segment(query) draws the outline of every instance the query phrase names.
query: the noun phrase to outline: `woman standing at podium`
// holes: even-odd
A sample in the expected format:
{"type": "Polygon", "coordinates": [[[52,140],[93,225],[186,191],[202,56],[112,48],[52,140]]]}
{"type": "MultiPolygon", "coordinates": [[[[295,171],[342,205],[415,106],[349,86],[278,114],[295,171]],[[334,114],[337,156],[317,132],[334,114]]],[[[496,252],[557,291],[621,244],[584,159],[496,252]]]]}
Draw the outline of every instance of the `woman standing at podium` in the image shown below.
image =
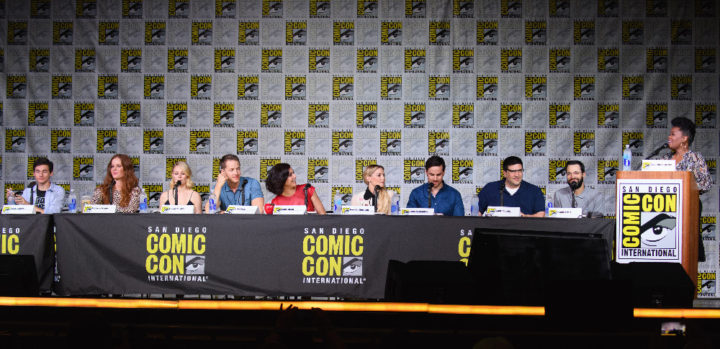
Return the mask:
{"type": "MultiPolygon", "coordinates": [[[[671,120],[671,129],[668,138],[668,148],[672,151],[663,158],[667,160],[671,159],[675,161],[677,171],[688,171],[692,172],[695,178],[699,191],[701,195],[708,191],[712,185],[712,179],[709,173],[707,165],[702,155],[689,149],[695,139],[696,128],[695,124],[687,118],[683,117],[677,117],[671,120]]],[[[702,236],[700,236],[698,242],[699,249],[698,258],[699,261],[705,261],[705,254],[702,236]]],[[[702,201],[699,202],[699,213],[702,214],[702,201]]]]}
{"type": "Polygon", "coordinates": [[[107,167],[106,175],[102,184],[95,189],[92,200],[93,204],[111,204],[116,205],[118,211],[124,213],[133,213],[138,211],[141,191],[138,185],[139,181],[134,172],[134,167],[129,156],[122,154],[117,154],[112,157],[110,162],[107,167]]]}

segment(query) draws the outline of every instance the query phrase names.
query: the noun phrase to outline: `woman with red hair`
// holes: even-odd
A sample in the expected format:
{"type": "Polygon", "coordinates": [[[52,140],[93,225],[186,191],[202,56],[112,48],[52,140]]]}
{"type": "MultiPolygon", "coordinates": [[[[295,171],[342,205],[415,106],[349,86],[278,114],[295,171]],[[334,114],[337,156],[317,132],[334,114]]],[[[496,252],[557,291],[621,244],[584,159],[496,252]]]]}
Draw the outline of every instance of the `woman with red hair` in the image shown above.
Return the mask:
{"type": "Polygon", "coordinates": [[[110,162],[107,167],[106,175],[102,184],[97,187],[94,192],[92,202],[95,204],[112,204],[116,206],[118,211],[124,213],[133,213],[138,211],[141,191],[138,185],[139,181],[134,172],[134,167],[129,156],[122,154],[117,154],[112,157],[110,162]]]}

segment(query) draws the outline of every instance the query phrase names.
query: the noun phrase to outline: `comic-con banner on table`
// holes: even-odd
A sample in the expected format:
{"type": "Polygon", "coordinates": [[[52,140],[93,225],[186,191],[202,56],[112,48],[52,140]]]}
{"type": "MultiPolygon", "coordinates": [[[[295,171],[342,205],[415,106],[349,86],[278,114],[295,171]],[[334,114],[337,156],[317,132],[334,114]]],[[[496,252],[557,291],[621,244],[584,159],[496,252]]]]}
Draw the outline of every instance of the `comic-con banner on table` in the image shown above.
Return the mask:
{"type": "Polygon", "coordinates": [[[52,234],[52,216],[48,215],[0,215],[0,255],[20,256],[21,255],[33,255],[39,284],[41,290],[50,290],[52,284],[54,273],[54,254],[52,234]]]}
{"type": "Polygon", "coordinates": [[[211,215],[196,216],[126,215],[56,214],[58,259],[61,280],[57,293],[64,295],[85,295],[115,293],[147,293],[334,296],[377,299],[383,298],[389,260],[429,260],[468,261],[474,228],[483,227],[502,227],[507,229],[594,233],[612,239],[612,221],[600,219],[575,221],[539,219],[528,225],[528,220],[466,217],[311,216],[287,217],[211,215]]]}

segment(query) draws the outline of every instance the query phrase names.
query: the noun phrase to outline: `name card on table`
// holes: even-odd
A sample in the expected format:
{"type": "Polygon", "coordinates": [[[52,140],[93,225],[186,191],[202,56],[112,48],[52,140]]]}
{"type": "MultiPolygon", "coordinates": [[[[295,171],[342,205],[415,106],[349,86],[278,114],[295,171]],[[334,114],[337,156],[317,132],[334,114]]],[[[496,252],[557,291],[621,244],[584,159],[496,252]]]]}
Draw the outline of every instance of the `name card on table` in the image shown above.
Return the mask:
{"type": "Polygon", "coordinates": [[[521,217],[521,212],[519,207],[492,206],[488,206],[484,215],[486,216],[499,217],[521,217]]]}
{"type": "Polygon", "coordinates": [[[435,213],[434,209],[432,208],[402,208],[400,212],[401,215],[416,216],[421,216],[434,215],[435,213]]]}
{"type": "Polygon", "coordinates": [[[548,217],[557,218],[582,218],[582,208],[550,208],[548,211],[548,217]]]}
{"type": "Polygon", "coordinates": [[[307,209],[305,205],[275,205],[273,209],[273,214],[280,215],[301,215],[305,214],[307,209]]]}
{"type": "Polygon", "coordinates": [[[112,205],[108,204],[109,205],[95,204],[85,204],[83,208],[83,213],[115,213],[117,209],[116,205],[112,205]]]}
{"type": "Polygon", "coordinates": [[[4,205],[2,208],[2,214],[33,214],[35,213],[34,206],[32,205],[4,205]]]}
{"type": "Polygon", "coordinates": [[[165,214],[194,214],[194,206],[192,205],[162,205],[160,209],[160,213],[165,214]]]}
{"type": "Polygon", "coordinates": [[[341,210],[341,214],[354,215],[374,215],[375,213],[374,206],[343,206],[341,210]]]}
{"type": "Polygon", "coordinates": [[[259,207],[255,206],[228,205],[226,212],[226,213],[233,214],[254,214],[258,213],[258,208],[259,207]]]}
{"type": "Polygon", "coordinates": [[[676,171],[676,165],[674,160],[643,160],[641,168],[642,171],[676,171]]]}

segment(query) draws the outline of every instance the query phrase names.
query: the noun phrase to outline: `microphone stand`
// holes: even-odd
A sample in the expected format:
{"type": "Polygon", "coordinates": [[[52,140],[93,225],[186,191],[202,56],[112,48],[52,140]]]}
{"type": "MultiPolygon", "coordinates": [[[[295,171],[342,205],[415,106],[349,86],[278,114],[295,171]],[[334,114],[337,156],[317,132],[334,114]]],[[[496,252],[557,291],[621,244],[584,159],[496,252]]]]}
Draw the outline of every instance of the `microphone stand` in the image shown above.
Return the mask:
{"type": "Polygon", "coordinates": [[[500,185],[500,206],[504,206],[504,197],[505,181],[502,181],[500,185]]]}
{"type": "Polygon", "coordinates": [[[432,189],[434,188],[434,184],[432,182],[428,182],[428,208],[432,208],[432,189]]]}
{"type": "Polygon", "coordinates": [[[245,201],[244,190],[245,186],[247,183],[247,179],[243,179],[240,190],[241,194],[241,205],[244,206],[245,206],[245,201]]]}
{"type": "Polygon", "coordinates": [[[36,186],[36,182],[34,181],[32,182],[29,183],[29,184],[31,196],[30,195],[30,200],[29,204],[32,205],[34,205],[33,201],[34,199],[34,194],[33,187],[36,186]]]}
{"type": "Polygon", "coordinates": [[[112,194],[114,186],[116,183],[116,181],[114,180],[112,180],[111,184],[108,189],[108,204],[112,204],[113,200],[113,196],[112,194]]]}
{"type": "Polygon", "coordinates": [[[382,187],[378,185],[375,186],[374,201],[374,208],[376,213],[378,209],[379,194],[379,190],[380,191],[382,187]]]}
{"type": "Polygon", "coordinates": [[[181,181],[178,180],[175,184],[174,189],[174,197],[175,205],[179,205],[178,200],[178,188],[181,184],[181,181]]]}

